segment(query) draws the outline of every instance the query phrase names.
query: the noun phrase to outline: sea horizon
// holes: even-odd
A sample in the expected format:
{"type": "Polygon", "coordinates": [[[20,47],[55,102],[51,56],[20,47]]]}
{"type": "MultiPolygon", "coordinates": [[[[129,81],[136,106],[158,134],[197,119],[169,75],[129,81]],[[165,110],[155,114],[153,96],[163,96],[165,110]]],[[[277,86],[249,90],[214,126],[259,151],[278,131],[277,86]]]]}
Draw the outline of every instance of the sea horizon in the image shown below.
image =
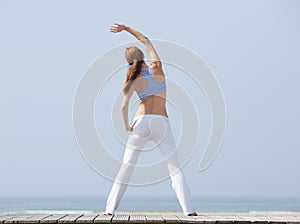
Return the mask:
{"type": "MultiPolygon", "coordinates": [[[[257,197],[258,198],[250,197],[193,197],[193,205],[196,211],[219,212],[236,212],[259,211],[300,211],[300,198],[287,197],[283,198],[257,197]]],[[[0,212],[11,211],[40,210],[84,210],[103,211],[104,207],[105,207],[106,197],[102,196],[71,196],[66,197],[0,197],[0,212]]],[[[176,198],[177,197],[161,196],[148,197],[142,196],[125,196],[121,202],[118,211],[160,211],[164,212],[168,211],[172,212],[181,211],[181,208],[176,198]]]]}

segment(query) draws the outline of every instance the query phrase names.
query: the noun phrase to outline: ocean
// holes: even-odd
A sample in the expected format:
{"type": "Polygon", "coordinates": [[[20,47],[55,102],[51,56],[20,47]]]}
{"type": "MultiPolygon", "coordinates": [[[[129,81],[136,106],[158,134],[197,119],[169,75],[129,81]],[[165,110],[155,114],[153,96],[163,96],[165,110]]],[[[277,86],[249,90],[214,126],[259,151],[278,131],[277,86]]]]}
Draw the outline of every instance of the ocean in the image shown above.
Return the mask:
{"type": "MultiPolygon", "coordinates": [[[[300,199],[289,198],[279,199],[274,199],[266,198],[268,199],[239,198],[235,199],[229,198],[193,198],[193,204],[196,211],[222,211],[226,212],[261,211],[300,211],[300,199]]],[[[105,204],[106,198],[102,197],[59,197],[55,198],[0,198],[0,211],[11,211],[34,210],[84,210],[103,211],[105,204]]],[[[176,197],[171,198],[165,197],[124,197],[117,211],[182,211],[176,197]]]]}

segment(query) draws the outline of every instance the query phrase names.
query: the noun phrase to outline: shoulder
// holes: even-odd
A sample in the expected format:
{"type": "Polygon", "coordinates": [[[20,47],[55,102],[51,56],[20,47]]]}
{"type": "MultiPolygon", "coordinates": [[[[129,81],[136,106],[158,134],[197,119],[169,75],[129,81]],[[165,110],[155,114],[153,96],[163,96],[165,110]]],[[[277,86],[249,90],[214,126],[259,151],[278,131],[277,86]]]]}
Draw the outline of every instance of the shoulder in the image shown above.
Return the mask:
{"type": "Polygon", "coordinates": [[[162,69],[162,65],[161,61],[157,60],[152,60],[150,63],[150,67],[154,69],[162,69]]]}
{"type": "Polygon", "coordinates": [[[163,73],[162,65],[161,61],[151,61],[150,64],[149,68],[148,68],[150,73],[153,75],[157,75],[164,76],[164,71],[163,73]]]}
{"type": "Polygon", "coordinates": [[[132,86],[134,90],[139,91],[141,86],[144,86],[145,84],[145,74],[144,76],[141,72],[132,83],[132,86]]]}

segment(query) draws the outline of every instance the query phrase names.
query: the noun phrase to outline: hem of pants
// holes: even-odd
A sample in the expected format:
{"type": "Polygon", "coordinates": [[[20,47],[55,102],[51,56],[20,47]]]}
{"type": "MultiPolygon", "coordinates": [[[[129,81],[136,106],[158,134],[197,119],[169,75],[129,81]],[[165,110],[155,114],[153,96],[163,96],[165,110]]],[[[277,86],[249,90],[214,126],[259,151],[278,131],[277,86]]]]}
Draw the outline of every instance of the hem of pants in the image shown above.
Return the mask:
{"type": "Polygon", "coordinates": [[[110,211],[112,210],[105,209],[105,212],[107,212],[113,215],[115,215],[115,211],[110,211]]]}

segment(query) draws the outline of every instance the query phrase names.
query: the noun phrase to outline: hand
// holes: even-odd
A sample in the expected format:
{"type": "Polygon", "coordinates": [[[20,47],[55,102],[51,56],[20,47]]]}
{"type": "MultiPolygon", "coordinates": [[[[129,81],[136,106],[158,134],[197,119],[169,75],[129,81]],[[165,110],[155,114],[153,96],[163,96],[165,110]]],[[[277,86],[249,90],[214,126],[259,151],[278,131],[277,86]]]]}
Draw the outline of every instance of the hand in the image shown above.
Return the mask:
{"type": "Polygon", "coordinates": [[[130,131],[132,131],[134,126],[137,121],[136,119],[133,124],[130,126],[129,125],[126,127],[126,131],[132,132],[130,131]]]}
{"type": "Polygon", "coordinates": [[[127,26],[122,24],[114,23],[115,25],[110,26],[110,31],[114,33],[116,33],[121,32],[121,31],[126,29],[127,26]]]}
{"type": "Polygon", "coordinates": [[[127,128],[126,126],[126,131],[129,132],[131,132],[133,130],[132,126],[128,126],[127,128]]]}

